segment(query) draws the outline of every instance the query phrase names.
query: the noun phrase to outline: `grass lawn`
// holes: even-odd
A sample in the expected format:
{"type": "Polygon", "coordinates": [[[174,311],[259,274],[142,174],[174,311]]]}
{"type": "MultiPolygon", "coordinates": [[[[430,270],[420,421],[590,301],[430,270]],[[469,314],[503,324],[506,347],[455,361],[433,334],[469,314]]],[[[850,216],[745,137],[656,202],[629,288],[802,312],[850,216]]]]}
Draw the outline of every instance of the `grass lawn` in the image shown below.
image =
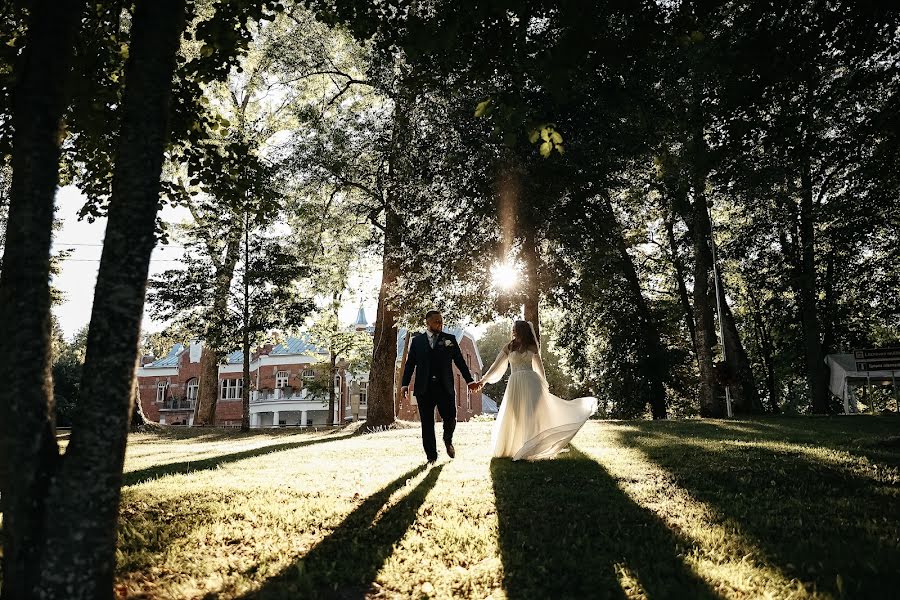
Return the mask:
{"type": "Polygon", "coordinates": [[[375,434],[269,432],[250,434],[186,431],[134,435],[129,443],[119,545],[118,592],[135,598],[447,598],[873,598],[897,597],[900,587],[900,419],[888,417],[857,416],[845,418],[784,418],[747,421],[589,422],[557,460],[532,464],[490,458],[490,423],[460,423],[456,432],[457,458],[426,469],[417,428],[375,434]]]}

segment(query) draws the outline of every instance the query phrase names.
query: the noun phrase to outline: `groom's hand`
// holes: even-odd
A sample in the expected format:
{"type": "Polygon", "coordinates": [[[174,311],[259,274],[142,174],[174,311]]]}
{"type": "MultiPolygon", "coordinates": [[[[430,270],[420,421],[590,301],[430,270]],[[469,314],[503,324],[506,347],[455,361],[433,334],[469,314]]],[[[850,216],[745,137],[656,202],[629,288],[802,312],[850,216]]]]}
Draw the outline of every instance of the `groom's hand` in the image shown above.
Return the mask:
{"type": "Polygon", "coordinates": [[[480,382],[476,382],[474,381],[469,383],[468,384],[467,386],[470,391],[475,392],[477,392],[480,388],[481,390],[482,385],[480,382]]]}

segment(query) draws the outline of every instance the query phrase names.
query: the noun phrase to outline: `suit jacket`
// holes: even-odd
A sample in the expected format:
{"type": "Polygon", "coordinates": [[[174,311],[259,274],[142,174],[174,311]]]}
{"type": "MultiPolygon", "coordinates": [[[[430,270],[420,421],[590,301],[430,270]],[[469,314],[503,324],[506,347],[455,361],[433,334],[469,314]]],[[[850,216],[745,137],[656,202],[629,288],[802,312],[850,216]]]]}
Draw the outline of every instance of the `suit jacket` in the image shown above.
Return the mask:
{"type": "Polygon", "coordinates": [[[413,338],[408,354],[402,378],[402,386],[408,386],[415,370],[416,376],[414,395],[423,396],[426,391],[432,375],[437,376],[437,381],[449,395],[455,395],[455,386],[451,363],[455,363],[467,383],[473,382],[473,378],[460,350],[458,343],[454,335],[444,332],[439,332],[434,349],[430,346],[427,333],[420,333],[413,338]],[[438,373],[431,373],[433,360],[438,373]],[[438,353],[436,357],[431,354],[438,353]]]}

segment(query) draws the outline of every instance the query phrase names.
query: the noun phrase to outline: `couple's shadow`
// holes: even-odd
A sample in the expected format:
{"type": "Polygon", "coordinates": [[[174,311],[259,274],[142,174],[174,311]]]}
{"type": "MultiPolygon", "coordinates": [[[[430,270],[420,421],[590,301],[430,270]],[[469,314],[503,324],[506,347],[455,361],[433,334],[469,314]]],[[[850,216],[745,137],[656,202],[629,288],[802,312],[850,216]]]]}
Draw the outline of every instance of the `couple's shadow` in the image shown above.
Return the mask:
{"type": "Polygon", "coordinates": [[[715,598],[720,597],[682,561],[682,557],[690,552],[689,544],[671,530],[653,513],[637,504],[620,489],[612,476],[598,463],[571,446],[569,451],[552,461],[513,462],[508,459],[493,459],[490,466],[499,521],[499,540],[504,572],[504,586],[509,598],[623,598],[637,595],[652,598],[715,598]]]}
{"type": "Polygon", "coordinates": [[[348,515],[340,525],[299,560],[265,582],[261,588],[243,596],[247,599],[290,598],[337,598],[344,599],[363,598],[368,595],[379,571],[392,552],[394,547],[403,537],[416,520],[419,509],[436,483],[443,464],[429,469],[423,465],[408,471],[368,498],[348,515]],[[393,505],[387,507],[390,497],[408,485],[412,485],[412,489],[393,505]],[[427,473],[415,484],[415,479],[427,469],[427,473]]]}

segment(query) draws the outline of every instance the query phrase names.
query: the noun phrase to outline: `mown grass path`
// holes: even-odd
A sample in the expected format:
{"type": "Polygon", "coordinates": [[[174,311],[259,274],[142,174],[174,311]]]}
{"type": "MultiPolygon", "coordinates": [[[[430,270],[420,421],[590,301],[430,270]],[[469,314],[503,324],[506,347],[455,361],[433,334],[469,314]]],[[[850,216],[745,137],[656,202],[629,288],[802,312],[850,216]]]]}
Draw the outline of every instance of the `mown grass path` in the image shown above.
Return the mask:
{"type": "Polygon", "coordinates": [[[418,430],[404,429],[371,435],[270,432],[250,434],[184,431],[132,436],[129,446],[119,549],[119,591],[124,596],[154,598],[655,598],[885,598],[898,593],[900,583],[900,419],[862,416],[849,418],[790,418],[747,421],[591,422],[578,434],[569,450],[556,460],[537,463],[514,463],[489,457],[490,423],[459,424],[456,438],[457,458],[425,469],[418,430]]]}

